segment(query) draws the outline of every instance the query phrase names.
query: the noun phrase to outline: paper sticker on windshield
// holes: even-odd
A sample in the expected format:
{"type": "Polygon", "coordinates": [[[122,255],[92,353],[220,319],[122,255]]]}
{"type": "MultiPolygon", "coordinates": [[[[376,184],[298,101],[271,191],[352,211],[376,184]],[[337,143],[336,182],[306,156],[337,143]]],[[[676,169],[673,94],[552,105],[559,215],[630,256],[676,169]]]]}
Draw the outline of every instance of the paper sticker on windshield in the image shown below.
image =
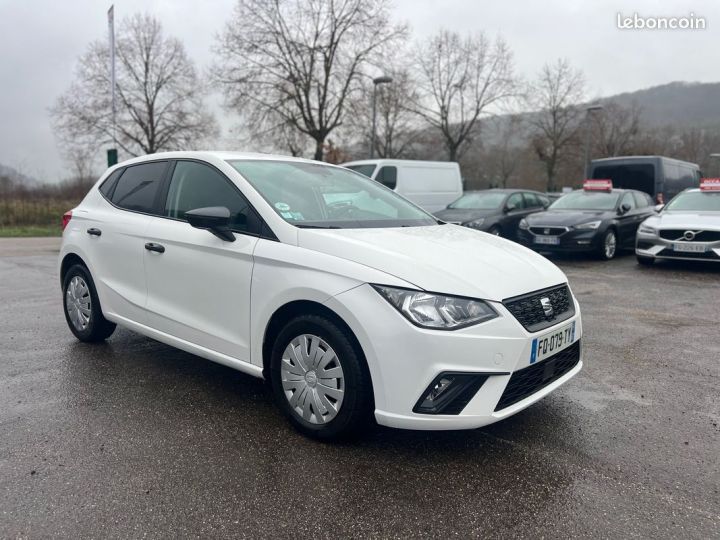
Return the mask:
{"type": "Polygon", "coordinates": [[[280,212],[281,216],[286,219],[293,219],[293,213],[289,212],[280,212]]]}
{"type": "Polygon", "coordinates": [[[278,211],[282,212],[286,212],[290,210],[290,206],[286,203],[282,202],[276,202],[274,206],[278,211]]]}

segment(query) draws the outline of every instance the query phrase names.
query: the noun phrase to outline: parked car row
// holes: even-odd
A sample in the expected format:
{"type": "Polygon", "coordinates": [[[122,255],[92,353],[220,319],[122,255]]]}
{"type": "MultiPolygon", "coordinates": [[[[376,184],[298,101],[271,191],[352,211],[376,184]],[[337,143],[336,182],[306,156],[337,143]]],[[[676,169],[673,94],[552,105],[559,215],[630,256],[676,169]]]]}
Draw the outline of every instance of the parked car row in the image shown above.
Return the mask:
{"type": "Polygon", "coordinates": [[[550,204],[548,197],[541,193],[524,190],[494,189],[467,193],[443,210],[435,214],[439,219],[506,237],[538,251],[549,252],[592,252],[605,259],[612,259],[620,248],[633,249],[635,242],[635,236],[640,223],[656,212],[652,198],[648,194],[637,190],[615,189],[609,180],[587,180],[582,189],[567,193],[550,204]]]}

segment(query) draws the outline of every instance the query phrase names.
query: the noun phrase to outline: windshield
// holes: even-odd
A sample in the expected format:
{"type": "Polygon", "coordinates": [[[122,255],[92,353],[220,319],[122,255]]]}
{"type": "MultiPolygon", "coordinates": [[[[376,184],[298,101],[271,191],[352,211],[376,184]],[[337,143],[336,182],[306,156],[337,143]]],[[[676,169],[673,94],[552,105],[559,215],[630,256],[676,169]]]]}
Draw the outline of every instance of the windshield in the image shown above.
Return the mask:
{"type": "Polygon", "coordinates": [[[450,204],[447,208],[456,209],[495,209],[500,207],[506,197],[506,193],[496,192],[473,192],[465,194],[457,200],[450,204]]]}
{"type": "Polygon", "coordinates": [[[371,164],[365,164],[363,165],[359,165],[345,166],[349,169],[364,175],[370,178],[373,174],[377,165],[371,164]]]}
{"type": "Polygon", "coordinates": [[[574,191],[563,196],[551,204],[549,209],[556,210],[615,210],[619,197],[619,193],[597,192],[581,191],[574,191]]]}
{"type": "Polygon", "coordinates": [[[669,202],[665,208],[665,211],[677,211],[720,212],[720,192],[715,193],[697,192],[689,192],[681,193],[669,202]]]}
{"type": "Polygon", "coordinates": [[[433,217],[380,184],[361,175],[339,167],[333,167],[318,163],[273,161],[267,160],[230,160],[230,164],[250,183],[285,221],[299,227],[314,228],[355,228],[421,226],[438,224],[433,217]]]}

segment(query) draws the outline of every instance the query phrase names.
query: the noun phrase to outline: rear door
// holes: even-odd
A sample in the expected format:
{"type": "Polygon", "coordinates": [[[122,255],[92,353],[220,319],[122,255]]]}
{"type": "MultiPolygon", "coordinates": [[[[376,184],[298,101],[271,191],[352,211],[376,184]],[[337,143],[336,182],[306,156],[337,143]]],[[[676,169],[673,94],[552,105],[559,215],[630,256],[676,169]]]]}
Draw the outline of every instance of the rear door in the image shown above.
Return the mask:
{"type": "Polygon", "coordinates": [[[162,247],[163,252],[145,250],[144,254],[148,291],[147,309],[149,326],[162,332],[243,361],[250,361],[250,288],[253,269],[253,254],[261,227],[260,219],[236,186],[218,170],[203,161],[177,160],[172,170],[162,211],[163,217],[154,218],[147,230],[147,241],[162,247]],[[220,239],[208,231],[194,228],[186,221],[185,214],[188,210],[222,205],[230,210],[235,241],[231,242],[220,239]]]}
{"type": "Polygon", "coordinates": [[[156,210],[168,161],[144,163],[126,167],[118,178],[111,177],[101,186],[100,191],[106,200],[92,214],[93,221],[87,223],[88,248],[95,273],[94,277],[105,313],[143,324],[146,322],[144,309],[147,296],[145,274],[143,265],[145,234],[156,210]]]}

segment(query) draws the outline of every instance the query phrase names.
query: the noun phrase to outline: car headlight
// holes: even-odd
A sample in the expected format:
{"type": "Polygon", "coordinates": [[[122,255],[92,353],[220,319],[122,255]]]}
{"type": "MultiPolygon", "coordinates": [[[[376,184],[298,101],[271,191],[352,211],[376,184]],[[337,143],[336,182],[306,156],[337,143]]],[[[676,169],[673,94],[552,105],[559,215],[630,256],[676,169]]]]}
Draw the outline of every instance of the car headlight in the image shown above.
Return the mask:
{"type": "Polygon", "coordinates": [[[594,230],[598,229],[602,222],[599,220],[597,221],[593,221],[577,225],[576,225],[572,228],[579,230],[594,230]]]}
{"type": "Polygon", "coordinates": [[[656,235],[658,230],[654,228],[643,224],[641,224],[639,228],[639,232],[645,234],[652,235],[656,235]]]}
{"type": "Polygon", "coordinates": [[[478,219],[464,223],[464,226],[472,228],[480,228],[486,220],[484,218],[480,218],[478,219]]]}
{"type": "Polygon", "coordinates": [[[379,285],[372,285],[380,294],[385,299],[412,323],[423,328],[452,330],[480,323],[498,317],[497,312],[488,304],[482,300],[433,294],[422,291],[383,286],[379,285]]]}
{"type": "Polygon", "coordinates": [[[522,230],[527,230],[529,229],[529,225],[526,219],[524,218],[520,220],[518,227],[522,230]]]}

